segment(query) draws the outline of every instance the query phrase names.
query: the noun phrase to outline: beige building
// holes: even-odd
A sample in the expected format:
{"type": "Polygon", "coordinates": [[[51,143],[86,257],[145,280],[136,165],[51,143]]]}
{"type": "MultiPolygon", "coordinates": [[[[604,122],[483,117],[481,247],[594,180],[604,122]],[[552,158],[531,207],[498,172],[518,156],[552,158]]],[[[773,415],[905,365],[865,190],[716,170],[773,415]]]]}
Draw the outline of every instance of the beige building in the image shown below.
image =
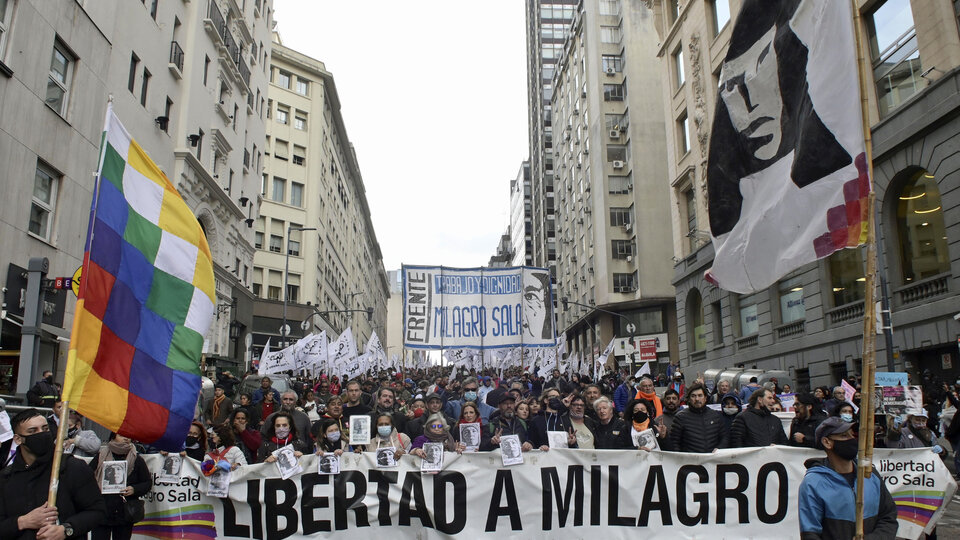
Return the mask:
{"type": "MultiPolygon", "coordinates": [[[[0,392],[8,392],[20,349],[19,323],[22,319],[20,270],[31,256],[50,259],[50,276],[70,276],[81,265],[103,121],[109,95],[120,120],[179,190],[206,232],[214,262],[218,314],[206,337],[204,347],[208,368],[243,365],[245,329],[252,327],[253,219],[259,210],[255,195],[259,186],[267,74],[264,61],[269,58],[272,0],[211,0],[187,2],[141,2],[0,0],[0,174],[9,204],[0,226],[0,277],[7,288],[0,357],[0,392]]],[[[50,310],[38,368],[63,372],[75,301],[73,294],[64,291],[48,296],[50,310]]]]}
{"type": "MultiPolygon", "coordinates": [[[[741,0],[654,0],[661,74],[668,129],[667,149],[673,231],[674,272],[680,343],[680,365],[694,371],[735,367],[788,370],[801,387],[838,384],[841,377],[860,372],[864,286],[863,250],[843,250],[823,260],[798,269],[767,290],[741,296],[716,288],[701,277],[713,260],[706,201],[707,151],[721,68],[741,0]]],[[[955,319],[960,291],[960,189],[960,161],[955,153],[960,107],[956,89],[960,80],[960,38],[955,1],[947,0],[857,0],[863,20],[862,52],[868,64],[867,86],[873,147],[877,229],[878,270],[892,314],[892,333],[878,341],[879,370],[911,372],[916,378],[926,368],[943,380],[955,380],[960,373],[956,343],[960,323],[955,319]]]]}
{"type": "MultiPolygon", "coordinates": [[[[672,249],[666,160],[668,151],[661,93],[654,14],[643,2],[612,0],[583,0],[579,5],[553,77],[552,119],[557,241],[558,334],[565,331],[571,352],[587,358],[598,355],[612,338],[653,337],[660,338],[659,360],[665,364],[675,353],[674,291],[670,279],[672,249]]],[[[615,348],[619,365],[629,365],[631,348],[615,348]]]]}
{"type": "Polygon", "coordinates": [[[277,349],[283,317],[283,301],[287,300],[287,320],[294,337],[310,331],[326,331],[332,339],[350,326],[361,348],[375,329],[383,344],[387,345],[385,326],[389,288],[367,201],[360,171],[340,113],[340,104],[333,77],[321,62],[286,47],[274,33],[267,107],[267,154],[261,189],[263,205],[255,227],[255,264],[253,270],[253,291],[256,296],[254,347],[260,351],[270,337],[272,347],[277,349]],[[313,325],[301,328],[301,322],[310,317],[313,325]],[[315,306],[323,314],[311,318],[315,306]],[[371,318],[359,311],[373,309],[371,318]]]}

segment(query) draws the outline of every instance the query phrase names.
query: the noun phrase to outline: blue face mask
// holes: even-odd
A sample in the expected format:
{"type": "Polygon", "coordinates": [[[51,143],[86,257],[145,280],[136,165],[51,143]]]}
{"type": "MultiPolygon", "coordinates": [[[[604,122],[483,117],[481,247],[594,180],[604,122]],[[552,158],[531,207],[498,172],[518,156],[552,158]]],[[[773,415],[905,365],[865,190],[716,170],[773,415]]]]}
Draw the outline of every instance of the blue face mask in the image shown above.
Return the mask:
{"type": "Polygon", "coordinates": [[[463,395],[465,401],[476,401],[477,397],[477,392],[473,391],[466,391],[463,395]]]}
{"type": "Polygon", "coordinates": [[[378,426],[377,431],[379,436],[383,438],[389,437],[392,431],[392,427],[390,426],[378,426]]]}
{"type": "Polygon", "coordinates": [[[840,415],[840,417],[844,422],[851,423],[853,422],[853,415],[848,413],[844,413],[840,415]]]}

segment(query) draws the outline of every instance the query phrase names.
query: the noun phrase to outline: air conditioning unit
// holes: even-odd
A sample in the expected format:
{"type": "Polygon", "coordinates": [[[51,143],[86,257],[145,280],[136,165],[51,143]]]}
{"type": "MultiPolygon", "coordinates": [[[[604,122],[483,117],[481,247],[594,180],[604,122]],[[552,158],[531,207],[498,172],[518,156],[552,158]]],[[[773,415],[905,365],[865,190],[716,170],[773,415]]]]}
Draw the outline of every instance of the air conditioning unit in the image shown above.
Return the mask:
{"type": "Polygon", "coordinates": [[[585,214],[589,215],[590,213],[591,215],[592,211],[589,207],[583,210],[585,214]]]}
{"type": "Polygon", "coordinates": [[[619,129],[614,129],[609,131],[609,137],[612,139],[617,139],[620,137],[620,133],[619,129]]]}
{"type": "Polygon", "coordinates": [[[628,263],[633,261],[633,256],[629,255],[627,257],[626,255],[626,260],[628,263]]]}
{"type": "Polygon", "coordinates": [[[588,272],[592,274],[593,272],[594,274],[594,268],[593,266],[589,266],[587,269],[588,272]]]}
{"type": "Polygon", "coordinates": [[[614,76],[616,72],[615,68],[611,67],[607,67],[609,68],[606,68],[605,72],[607,76],[614,76]]]}
{"type": "Polygon", "coordinates": [[[620,160],[616,160],[612,162],[612,165],[614,169],[620,169],[624,168],[625,164],[625,162],[620,160]]]}
{"type": "Polygon", "coordinates": [[[633,227],[633,226],[632,222],[629,222],[623,225],[623,227],[625,232],[631,232],[633,227]]]}
{"type": "Polygon", "coordinates": [[[582,217],[580,218],[578,218],[577,221],[578,224],[583,224],[583,220],[584,221],[582,217]]]}
{"type": "Polygon", "coordinates": [[[580,279],[582,282],[586,282],[586,278],[585,276],[581,276],[580,279]]]}
{"type": "Polygon", "coordinates": [[[581,92],[581,97],[585,98],[587,97],[587,93],[585,90],[581,92]]]}
{"type": "Polygon", "coordinates": [[[589,155],[589,149],[585,148],[583,151],[584,156],[585,155],[589,155]]]}

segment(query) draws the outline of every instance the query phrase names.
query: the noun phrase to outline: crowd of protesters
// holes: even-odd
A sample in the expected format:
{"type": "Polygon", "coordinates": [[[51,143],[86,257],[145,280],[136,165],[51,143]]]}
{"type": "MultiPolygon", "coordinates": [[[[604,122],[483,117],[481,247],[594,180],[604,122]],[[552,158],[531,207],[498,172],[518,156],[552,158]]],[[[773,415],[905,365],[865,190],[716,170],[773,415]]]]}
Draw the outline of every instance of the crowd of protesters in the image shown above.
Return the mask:
{"type": "MultiPolygon", "coordinates": [[[[595,380],[575,374],[568,377],[556,370],[543,376],[513,370],[500,377],[491,372],[473,373],[451,380],[448,369],[437,368],[369,376],[343,382],[334,377],[289,379],[289,390],[278,392],[269,376],[262,377],[254,393],[239,392],[239,379],[227,373],[217,381],[213,397],[198,407],[197,418],[190,427],[181,455],[202,462],[201,469],[274,462],[279,448],[291,445],[294,455],[357,452],[383,447],[395,447],[396,459],[405,453],[425,459],[424,443],[440,442],[448,452],[464,452],[468,447],[460,438],[460,425],[475,424],[480,428],[479,452],[497,449],[503,435],[518,435],[522,451],[550,450],[549,432],[564,432],[568,448],[653,450],[636,435],[650,430],[660,451],[708,453],[718,449],[786,445],[825,449],[824,430],[842,442],[857,434],[859,391],[848,402],[841,386],[793,394],[774,379],[761,386],[755,378],[738,390],[725,380],[710,389],[700,379],[687,383],[678,371],[669,381],[611,373],[595,380]],[[369,415],[373,438],[368,445],[349,445],[349,419],[356,415],[369,415]],[[778,416],[783,395],[792,395],[795,416],[787,434],[778,416]]],[[[150,479],[141,454],[157,451],[113,433],[103,442],[75,411],[69,411],[64,453],[90,459],[89,464],[65,457],[62,465],[60,493],[55,510],[44,503],[59,414],[59,402],[53,401],[54,414],[45,417],[35,410],[22,411],[12,419],[13,443],[2,455],[7,466],[0,472],[0,537],[63,538],[92,532],[93,538],[128,538],[136,515],[126,507],[150,489],[150,479]],[[127,486],[121,494],[99,494],[107,460],[127,462],[127,486]]],[[[936,453],[945,453],[937,444],[937,418],[944,400],[960,409],[957,389],[925,379],[925,409],[910,411],[904,423],[878,424],[876,445],[900,448],[931,447],[936,453]]],[[[960,438],[960,422],[954,422],[943,435],[952,443],[960,438]]],[[[36,394],[49,400],[53,381],[44,379],[36,394]]]]}

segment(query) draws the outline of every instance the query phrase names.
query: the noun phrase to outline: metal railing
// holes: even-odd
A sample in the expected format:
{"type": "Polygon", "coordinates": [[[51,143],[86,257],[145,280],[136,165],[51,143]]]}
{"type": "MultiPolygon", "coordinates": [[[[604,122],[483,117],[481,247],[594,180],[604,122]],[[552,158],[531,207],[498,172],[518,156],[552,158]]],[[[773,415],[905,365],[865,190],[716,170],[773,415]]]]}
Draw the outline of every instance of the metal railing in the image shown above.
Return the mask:
{"type": "Polygon", "coordinates": [[[738,350],[759,345],[758,344],[758,334],[753,334],[753,335],[740,338],[736,339],[737,348],[738,350]]]}
{"type": "Polygon", "coordinates": [[[864,302],[861,300],[841,306],[828,311],[831,326],[841,324],[857,320],[863,317],[864,313],[864,302]]]}
{"type": "Polygon", "coordinates": [[[169,62],[177,67],[181,72],[183,71],[184,57],[185,55],[183,50],[176,41],[172,41],[171,45],[169,62]]]}
{"type": "Polygon", "coordinates": [[[249,68],[244,61],[239,57],[236,64],[240,74],[241,79],[245,83],[248,88],[250,87],[250,79],[251,73],[249,68]]]}
{"type": "Polygon", "coordinates": [[[778,339],[782,339],[803,334],[805,330],[805,320],[800,320],[782,325],[776,328],[778,339]]]}
{"type": "Polygon", "coordinates": [[[222,39],[226,40],[226,24],[222,13],[217,5],[215,0],[210,0],[208,8],[207,18],[211,20],[218,33],[222,39]]]}

